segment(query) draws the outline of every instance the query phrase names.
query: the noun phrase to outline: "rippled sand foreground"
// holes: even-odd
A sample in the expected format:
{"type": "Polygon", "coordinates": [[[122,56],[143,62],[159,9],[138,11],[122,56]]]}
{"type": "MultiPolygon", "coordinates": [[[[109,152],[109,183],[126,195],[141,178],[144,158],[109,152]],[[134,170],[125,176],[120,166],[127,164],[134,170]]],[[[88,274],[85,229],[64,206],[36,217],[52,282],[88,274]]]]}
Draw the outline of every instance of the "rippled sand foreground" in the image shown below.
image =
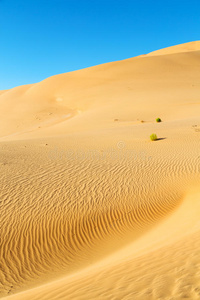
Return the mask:
{"type": "Polygon", "coordinates": [[[199,260],[200,242],[199,238],[200,230],[199,212],[200,208],[200,127],[200,42],[193,42],[122,61],[98,66],[49,78],[39,83],[0,92],[0,168],[0,299],[30,299],[127,299],[160,299],[171,300],[200,298],[200,264],[199,260]],[[159,139],[152,143],[149,138],[151,133],[156,133],[159,139]],[[157,117],[162,119],[161,123],[154,122],[157,117]]]}

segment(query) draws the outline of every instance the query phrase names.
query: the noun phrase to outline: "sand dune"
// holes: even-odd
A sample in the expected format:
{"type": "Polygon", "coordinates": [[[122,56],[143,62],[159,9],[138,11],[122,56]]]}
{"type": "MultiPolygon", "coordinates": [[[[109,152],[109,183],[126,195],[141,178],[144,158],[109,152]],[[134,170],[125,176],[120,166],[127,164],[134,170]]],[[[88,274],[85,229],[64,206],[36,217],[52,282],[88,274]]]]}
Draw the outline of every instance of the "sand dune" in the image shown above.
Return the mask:
{"type": "Polygon", "coordinates": [[[1,192],[0,211],[0,298],[5,299],[86,299],[200,299],[200,266],[198,258],[200,225],[198,212],[200,207],[199,196],[200,163],[199,150],[200,120],[200,70],[199,66],[200,54],[200,42],[193,42],[157,51],[148,55],[98,66],[74,72],[51,77],[39,83],[20,87],[0,92],[0,136],[1,192]],[[148,136],[154,131],[161,140],[152,143],[148,136]],[[164,121],[158,124],[154,121],[158,116],[164,121]]]}
{"type": "Polygon", "coordinates": [[[195,51],[199,51],[200,49],[200,41],[194,41],[196,42],[191,42],[183,44],[177,45],[170,47],[169,47],[155,51],[152,52],[147,55],[149,56],[156,55],[166,55],[178,53],[190,52],[195,51]]]}
{"type": "MultiPolygon", "coordinates": [[[[18,87],[4,93],[0,96],[1,110],[0,119],[1,137],[6,137],[12,134],[18,135],[16,139],[29,137],[29,132],[35,131],[31,136],[37,137],[51,136],[75,132],[107,127],[113,125],[113,119],[118,119],[124,121],[136,122],[137,120],[154,121],[156,115],[162,114],[162,117],[168,120],[174,120],[178,118],[185,118],[186,114],[190,117],[198,117],[199,113],[199,64],[200,46],[198,42],[193,45],[199,45],[198,51],[188,52],[173,54],[173,48],[170,55],[137,57],[123,61],[116,62],[98,66],[70,73],[63,74],[51,77],[37,84],[18,87]],[[64,121],[71,118],[70,122],[56,126],[52,129],[46,130],[46,128],[64,121]],[[21,135],[23,132],[28,134],[21,135]]],[[[192,48],[186,44],[178,47],[179,51],[192,48]]],[[[170,53],[169,48],[166,52],[170,53]]]]}

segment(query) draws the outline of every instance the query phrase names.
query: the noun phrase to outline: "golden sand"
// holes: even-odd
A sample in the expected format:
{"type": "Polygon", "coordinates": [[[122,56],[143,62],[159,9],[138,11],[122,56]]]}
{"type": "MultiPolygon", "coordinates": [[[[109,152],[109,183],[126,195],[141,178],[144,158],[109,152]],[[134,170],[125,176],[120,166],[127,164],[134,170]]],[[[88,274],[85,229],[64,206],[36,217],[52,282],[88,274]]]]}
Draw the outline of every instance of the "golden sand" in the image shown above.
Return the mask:
{"type": "Polygon", "coordinates": [[[199,238],[200,230],[200,189],[199,185],[200,173],[200,41],[159,50],[150,54],[51,77],[37,84],[27,85],[0,92],[0,163],[1,169],[0,194],[0,299],[13,300],[107,299],[118,300],[157,300],[200,299],[200,264],[199,260],[200,242],[199,238]],[[149,135],[155,132],[160,140],[151,143],[149,135]],[[158,117],[162,119],[161,124],[154,121],[158,117]]]}

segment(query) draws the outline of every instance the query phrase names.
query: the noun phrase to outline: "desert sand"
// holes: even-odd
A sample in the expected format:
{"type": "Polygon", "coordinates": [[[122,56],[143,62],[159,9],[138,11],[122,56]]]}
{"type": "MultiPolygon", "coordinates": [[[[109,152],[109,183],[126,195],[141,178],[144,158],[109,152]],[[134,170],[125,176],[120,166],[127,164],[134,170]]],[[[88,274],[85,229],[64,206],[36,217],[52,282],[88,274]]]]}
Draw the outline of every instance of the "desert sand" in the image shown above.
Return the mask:
{"type": "Polygon", "coordinates": [[[200,40],[156,51],[149,54],[51,77],[39,83],[22,86],[0,92],[0,163],[1,169],[0,192],[0,299],[13,300],[107,299],[118,300],[157,300],[200,299],[200,262],[199,258],[200,244],[200,151],[200,40]],[[149,137],[151,133],[156,133],[159,139],[152,142],[149,137]],[[158,117],[162,119],[161,124],[154,121],[158,117]]]}

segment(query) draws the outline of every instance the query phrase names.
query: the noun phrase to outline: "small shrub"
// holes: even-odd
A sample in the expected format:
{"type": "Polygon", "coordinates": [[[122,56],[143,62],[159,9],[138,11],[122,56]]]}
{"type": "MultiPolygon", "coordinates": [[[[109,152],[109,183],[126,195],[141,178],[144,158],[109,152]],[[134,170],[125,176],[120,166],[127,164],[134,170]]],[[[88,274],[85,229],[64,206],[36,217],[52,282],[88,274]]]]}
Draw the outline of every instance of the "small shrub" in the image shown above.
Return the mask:
{"type": "Polygon", "coordinates": [[[161,122],[161,120],[162,119],[158,118],[157,117],[156,122],[161,122]]]}
{"type": "Polygon", "coordinates": [[[157,139],[157,135],[154,133],[150,135],[151,142],[152,141],[156,141],[157,139]]]}

